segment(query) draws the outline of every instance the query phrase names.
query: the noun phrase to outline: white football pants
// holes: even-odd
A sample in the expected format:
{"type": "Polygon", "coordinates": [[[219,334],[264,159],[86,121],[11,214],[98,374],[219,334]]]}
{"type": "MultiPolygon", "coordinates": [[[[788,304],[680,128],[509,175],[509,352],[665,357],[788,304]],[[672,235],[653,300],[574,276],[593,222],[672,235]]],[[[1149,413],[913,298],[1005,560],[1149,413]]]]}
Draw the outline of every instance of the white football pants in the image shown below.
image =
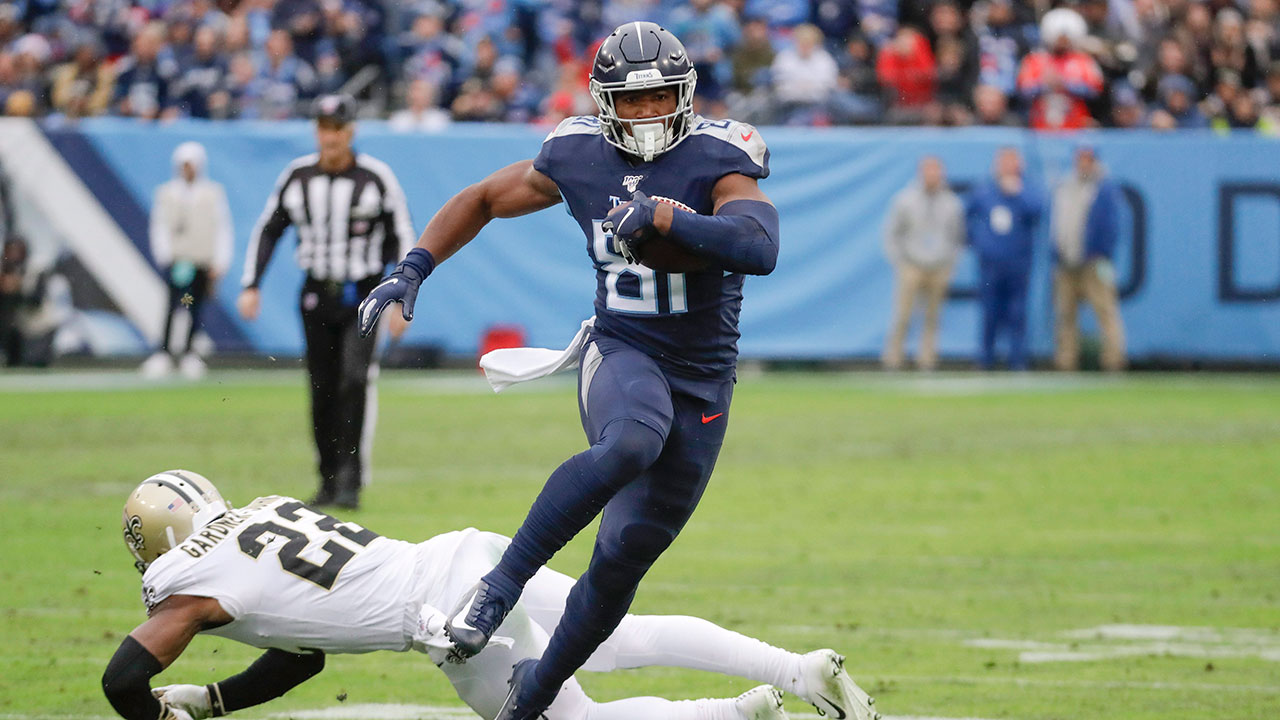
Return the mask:
{"type": "MultiPolygon", "coordinates": [[[[788,693],[798,690],[800,656],[694,617],[627,615],[612,635],[594,653],[582,669],[595,672],[651,666],[669,666],[717,672],[772,685],[788,693]]],[[[519,602],[495,634],[515,639],[513,647],[491,646],[463,664],[446,663],[441,667],[461,699],[486,720],[495,718],[509,691],[508,682],[515,662],[528,657],[540,657],[563,613],[565,601],[575,579],[544,567],[528,583],[519,602]]],[[[672,701],[654,697],[636,697],[601,704],[589,699],[575,678],[568,680],[545,715],[550,720],[741,720],[733,698],[672,701]]],[[[447,612],[498,560],[509,539],[489,533],[477,533],[460,546],[450,572],[447,594],[454,600],[444,606],[447,612]]]]}

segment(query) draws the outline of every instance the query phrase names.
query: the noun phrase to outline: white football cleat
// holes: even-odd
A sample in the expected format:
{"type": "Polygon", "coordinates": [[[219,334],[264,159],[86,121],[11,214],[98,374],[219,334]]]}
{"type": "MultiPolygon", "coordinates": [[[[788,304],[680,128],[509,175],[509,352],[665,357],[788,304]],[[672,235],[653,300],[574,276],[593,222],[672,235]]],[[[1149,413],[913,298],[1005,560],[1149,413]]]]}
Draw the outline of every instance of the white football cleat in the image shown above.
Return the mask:
{"type": "Polygon", "coordinates": [[[172,359],[168,353],[161,351],[153,354],[140,366],[139,371],[142,376],[147,379],[159,379],[168,376],[173,370],[173,364],[172,359]]]}
{"type": "Polygon", "coordinates": [[[745,720],[788,720],[788,716],[783,708],[781,692],[769,685],[761,685],[738,696],[734,701],[737,709],[745,720]]]}
{"type": "Polygon", "coordinates": [[[207,367],[202,359],[194,353],[187,353],[183,357],[180,363],[180,370],[183,377],[189,380],[197,380],[201,379],[206,375],[207,367]]]}
{"type": "Polygon", "coordinates": [[[822,649],[805,654],[801,660],[801,673],[806,691],[802,698],[814,705],[820,715],[840,720],[879,720],[882,716],[873,709],[874,699],[854,683],[843,667],[844,657],[831,649],[822,649]]]}

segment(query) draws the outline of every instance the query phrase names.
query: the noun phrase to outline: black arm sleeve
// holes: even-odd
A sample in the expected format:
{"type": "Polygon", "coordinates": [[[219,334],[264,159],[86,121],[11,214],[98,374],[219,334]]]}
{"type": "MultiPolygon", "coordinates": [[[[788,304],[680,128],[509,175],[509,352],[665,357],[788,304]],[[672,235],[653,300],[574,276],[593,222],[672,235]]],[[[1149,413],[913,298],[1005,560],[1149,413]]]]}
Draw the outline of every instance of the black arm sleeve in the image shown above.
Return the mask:
{"type": "Polygon", "coordinates": [[[668,237],[692,252],[710,260],[715,267],[733,272],[756,275],[768,275],[775,267],[779,250],[779,217],[776,209],[771,203],[748,199],[739,199],[724,203],[714,216],[674,211],[668,237]]]}
{"type": "Polygon", "coordinates": [[[254,227],[247,250],[242,286],[246,288],[257,288],[277,243],[292,221],[283,204],[283,193],[294,177],[294,171],[286,169],[277,183],[262,214],[254,227]]]}
{"type": "Polygon", "coordinates": [[[162,704],[152,696],[149,682],[151,677],[161,672],[162,666],[155,656],[130,635],[126,637],[112,657],[102,678],[103,691],[117,713],[128,720],[159,720],[163,713],[162,704]]]}
{"type": "Polygon", "coordinates": [[[272,648],[261,656],[243,672],[208,686],[209,695],[215,716],[260,704],[279,697],[321,671],[325,663],[324,653],[295,654],[272,648]]]}

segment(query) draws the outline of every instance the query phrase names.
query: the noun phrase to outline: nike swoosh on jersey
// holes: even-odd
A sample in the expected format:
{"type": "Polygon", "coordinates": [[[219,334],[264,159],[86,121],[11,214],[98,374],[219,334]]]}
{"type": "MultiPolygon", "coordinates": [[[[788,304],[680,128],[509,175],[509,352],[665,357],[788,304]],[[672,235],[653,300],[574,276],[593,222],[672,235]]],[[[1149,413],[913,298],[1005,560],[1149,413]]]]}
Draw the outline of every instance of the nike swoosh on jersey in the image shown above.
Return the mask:
{"type": "Polygon", "coordinates": [[[750,140],[750,139],[754,134],[754,130],[750,132],[745,134],[740,134],[741,139],[745,142],[750,140]]]}
{"type": "Polygon", "coordinates": [[[720,417],[725,413],[721,412],[711,416],[704,415],[703,413],[701,419],[703,424],[707,424],[715,420],[720,417]]]}
{"type": "Polygon", "coordinates": [[[846,712],[828,698],[817,692],[817,696],[829,704],[837,712],[836,720],[844,720],[847,716],[846,712]]]}

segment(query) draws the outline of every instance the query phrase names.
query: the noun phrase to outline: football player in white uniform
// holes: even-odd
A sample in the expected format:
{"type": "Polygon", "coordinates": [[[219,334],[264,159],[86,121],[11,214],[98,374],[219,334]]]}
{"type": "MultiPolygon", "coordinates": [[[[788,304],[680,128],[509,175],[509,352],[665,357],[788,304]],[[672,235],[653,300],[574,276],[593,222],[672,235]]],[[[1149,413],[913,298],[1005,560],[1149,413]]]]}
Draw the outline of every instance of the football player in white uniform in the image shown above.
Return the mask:
{"type": "MultiPolygon", "coordinates": [[[[442,534],[418,544],[396,540],[314,510],[292,497],[263,496],[240,508],[231,508],[209,480],[191,471],[175,470],[152,475],[134,490],[123,509],[124,538],[143,576],[143,598],[149,618],[126,636],[103,675],[104,692],[118,713],[129,720],[202,720],[272,700],[321,671],[326,653],[360,653],[380,650],[425,652],[444,672],[462,700],[484,718],[493,719],[506,698],[513,663],[525,657],[539,657],[562,613],[573,579],[543,567],[483,652],[461,663],[443,629],[446,616],[436,608],[451,608],[498,560],[510,539],[473,529],[442,534]],[[197,633],[215,634],[267,650],[242,673],[209,685],[172,685],[151,690],[150,679],[171,664],[197,633]]],[[[766,683],[736,698],[672,701],[647,696],[596,704],[571,677],[544,716],[551,720],[785,720],[779,689],[794,693],[834,718],[873,719],[872,700],[851,681],[835,651],[820,650],[803,655],[788,652],[693,617],[629,615],[584,667],[596,671],[659,665],[715,671],[766,683]]]]}

